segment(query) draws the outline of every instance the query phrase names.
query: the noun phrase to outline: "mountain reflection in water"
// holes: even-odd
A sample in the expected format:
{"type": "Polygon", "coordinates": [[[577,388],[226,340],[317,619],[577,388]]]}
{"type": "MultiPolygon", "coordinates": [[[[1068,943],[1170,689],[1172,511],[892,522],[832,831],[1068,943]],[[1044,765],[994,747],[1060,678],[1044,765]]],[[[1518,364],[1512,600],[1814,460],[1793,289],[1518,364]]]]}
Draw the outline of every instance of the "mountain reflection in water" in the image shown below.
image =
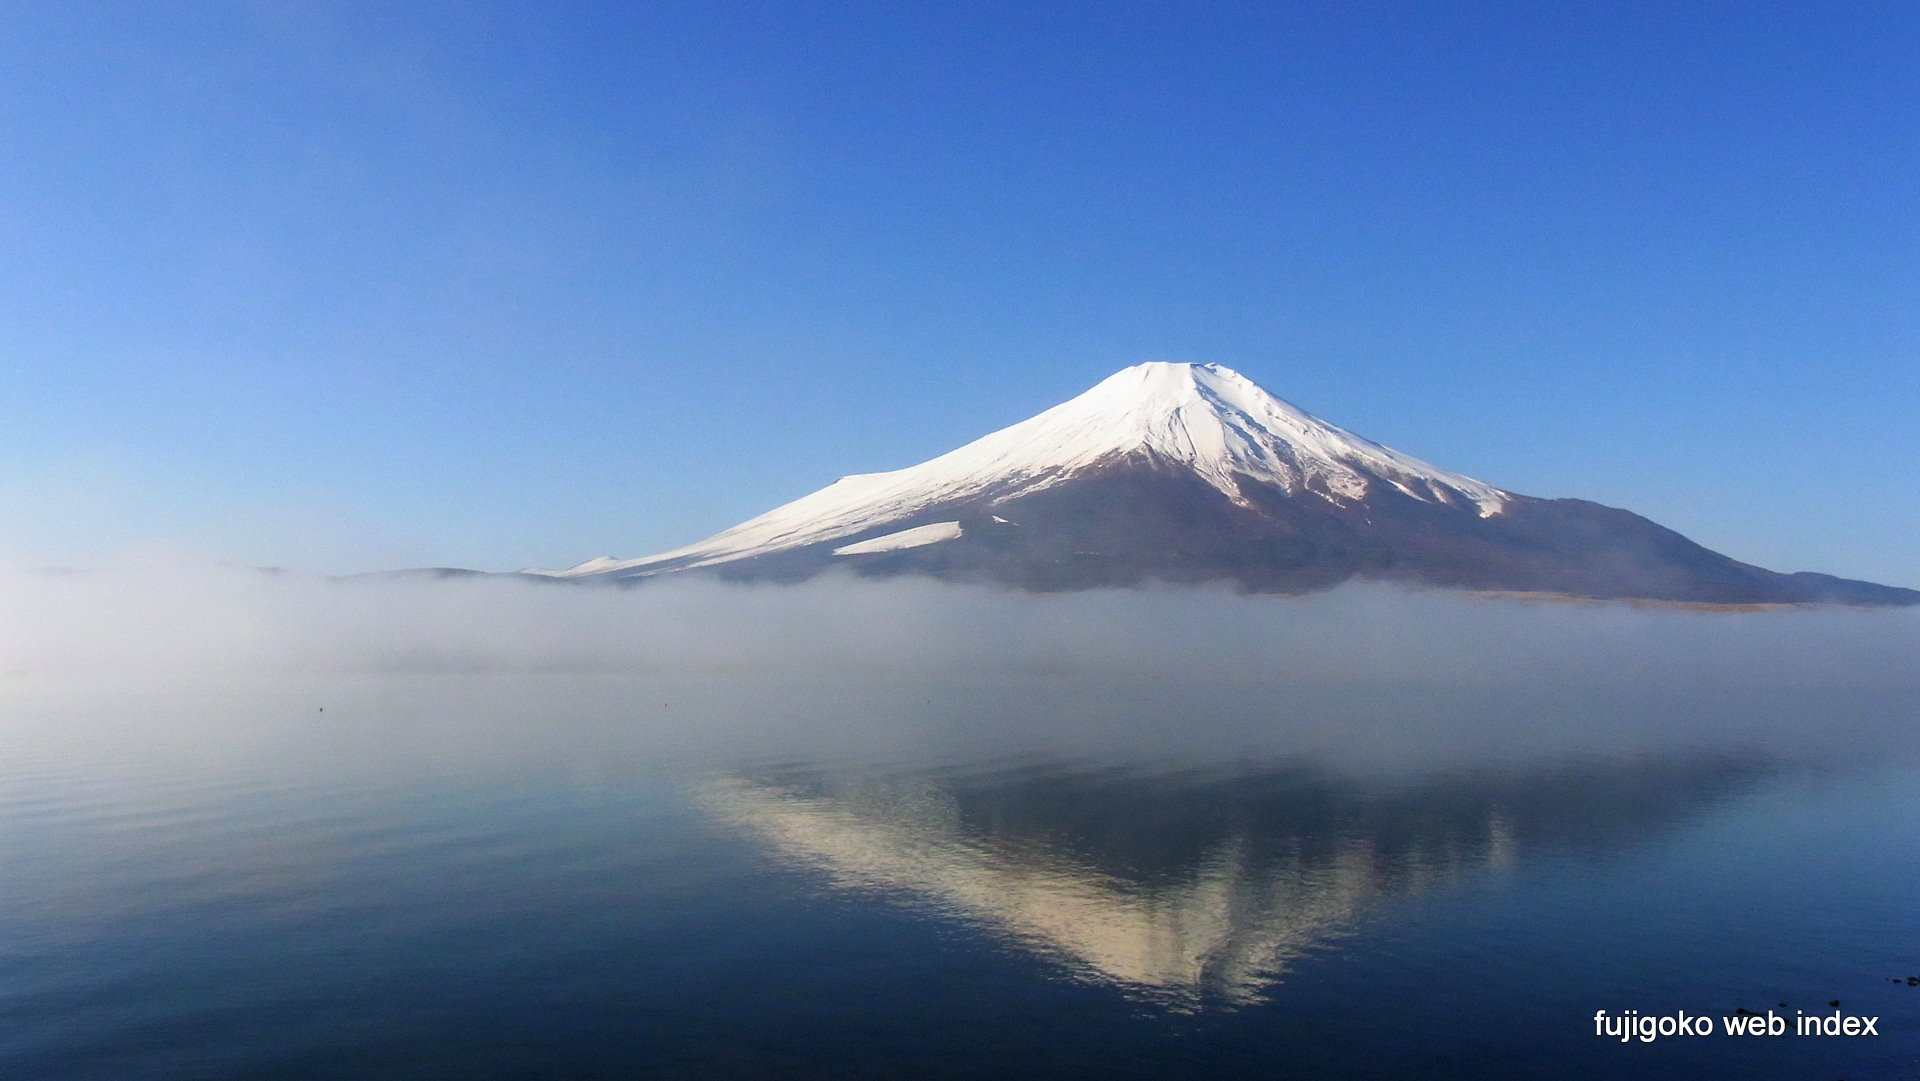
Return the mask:
{"type": "Polygon", "coordinates": [[[1379,781],[1298,763],[1172,773],[1052,763],[931,773],[803,766],[708,774],[693,787],[701,808],[763,842],[782,858],[824,871],[834,887],[874,891],[963,920],[1060,963],[1080,978],[1115,984],[1170,1009],[1226,1008],[1257,1001],[1294,959],[1340,935],[1368,907],[1505,867],[1539,849],[1633,841],[1680,823],[1775,772],[1765,758],[1718,756],[1578,760],[1540,768],[1456,772],[1414,780],[1379,781]]]}

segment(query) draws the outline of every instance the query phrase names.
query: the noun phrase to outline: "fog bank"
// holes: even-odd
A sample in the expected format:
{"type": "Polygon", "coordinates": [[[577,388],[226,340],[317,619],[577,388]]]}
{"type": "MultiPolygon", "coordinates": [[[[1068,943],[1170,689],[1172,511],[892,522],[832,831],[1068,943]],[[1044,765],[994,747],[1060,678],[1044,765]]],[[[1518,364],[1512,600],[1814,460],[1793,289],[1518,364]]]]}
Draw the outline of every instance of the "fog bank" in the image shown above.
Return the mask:
{"type": "Polygon", "coordinates": [[[861,756],[903,749],[958,759],[985,754],[1180,758],[1297,755],[1421,766],[1436,760],[1699,748],[1807,756],[1841,747],[1858,758],[1911,747],[1920,695],[1920,611],[1817,609],[1737,612],[1506,600],[1358,585],[1299,599],[1188,589],[1025,595],[924,582],[820,582],[788,588],[676,580],[628,590],[497,578],[331,580],[156,563],[107,573],[0,575],[0,701],[12,716],[0,736],[136,742],[203,756],[211,745],[356,759],[399,753],[410,739],[421,757],[522,755],[532,741],[561,742],[600,762],[624,755],[647,759],[700,742],[716,754],[861,756]]]}
{"type": "Polygon", "coordinates": [[[219,568],[156,564],[106,572],[0,572],[0,676],[16,679],[175,683],[252,674],[443,672],[821,672],[1097,674],[1298,683],[1634,682],[1642,685],[1920,686],[1920,610],[1823,609],[1726,611],[1486,598],[1376,586],[1351,586],[1307,597],[1239,596],[1224,591],[1168,588],[1033,596],[920,581],[830,581],[783,587],[678,580],[625,589],[495,578],[375,578],[332,580],[219,568]]]}

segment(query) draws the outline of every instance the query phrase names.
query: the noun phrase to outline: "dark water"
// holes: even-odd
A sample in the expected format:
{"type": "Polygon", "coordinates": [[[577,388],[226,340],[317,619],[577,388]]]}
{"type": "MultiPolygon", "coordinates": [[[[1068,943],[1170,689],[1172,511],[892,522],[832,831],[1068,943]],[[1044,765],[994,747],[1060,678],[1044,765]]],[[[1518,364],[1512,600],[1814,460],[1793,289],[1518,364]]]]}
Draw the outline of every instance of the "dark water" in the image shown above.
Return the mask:
{"type": "Polygon", "coordinates": [[[1178,686],[1047,677],[886,680],[473,676],[283,681],[161,694],[10,692],[0,733],[0,1078],[1262,1077],[1920,1078],[1920,902],[1920,774],[1909,751],[1913,701],[1891,694],[1498,693],[1429,687],[1178,686]],[[1650,1044],[1594,1036],[1594,1013],[1831,1012],[1877,1016],[1877,1037],[1664,1037],[1650,1044]]]}

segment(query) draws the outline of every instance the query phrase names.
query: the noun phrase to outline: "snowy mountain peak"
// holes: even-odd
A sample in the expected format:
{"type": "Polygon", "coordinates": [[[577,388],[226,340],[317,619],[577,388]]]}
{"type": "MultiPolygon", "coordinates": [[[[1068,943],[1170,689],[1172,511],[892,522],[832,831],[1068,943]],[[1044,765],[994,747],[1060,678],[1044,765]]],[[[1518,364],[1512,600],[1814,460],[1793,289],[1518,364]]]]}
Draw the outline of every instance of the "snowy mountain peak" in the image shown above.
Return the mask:
{"type": "MultiPolygon", "coordinates": [[[[1240,373],[1216,364],[1151,362],[1124,369],[1077,398],[972,446],[1030,427],[1035,445],[1055,440],[1076,464],[1091,456],[1140,451],[1189,466],[1238,503],[1245,501],[1240,486],[1247,480],[1278,486],[1291,495],[1310,493],[1342,503],[1362,500],[1374,483],[1385,483],[1418,500],[1471,507],[1484,517],[1498,512],[1505,499],[1504,491],[1400,453],[1324,421],[1271,394],[1240,373]]],[[[1050,457],[1041,446],[1030,446],[1037,459],[1050,457]]]]}
{"type": "Polygon", "coordinates": [[[1359,579],[1463,590],[1705,604],[1827,603],[1920,606],[1920,592],[1813,573],[1782,574],[1735,560],[1629,511],[1574,498],[1544,499],[1508,492],[1374,443],[1277,398],[1243,375],[1219,365],[1155,362],[1126,368],[1051,409],[907,469],[851,476],[690,546],[640,559],[598,558],[549,576],[588,581],[640,581],[687,571],[731,580],[788,583],[836,573],[883,580],[906,575],[1043,592],[1163,584],[1231,584],[1249,592],[1304,593],[1359,579]]]}
{"type": "Polygon", "coordinates": [[[1424,503],[1444,505],[1484,518],[1501,513],[1509,494],[1477,480],[1446,471],[1326,422],[1270,394],[1239,372],[1214,364],[1150,362],[1123,369],[1071,400],[924,463],[894,472],[845,476],[828,487],[687,547],[636,560],[597,559],[555,574],[563,576],[632,576],[710,565],[852,537],[950,503],[983,501],[990,508],[1024,497],[1093,470],[1127,464],[1191,471],[1238,506],[1249,507],[1248,485],[1345,506],[1358,503],[1382,486],[1424,503]]]}

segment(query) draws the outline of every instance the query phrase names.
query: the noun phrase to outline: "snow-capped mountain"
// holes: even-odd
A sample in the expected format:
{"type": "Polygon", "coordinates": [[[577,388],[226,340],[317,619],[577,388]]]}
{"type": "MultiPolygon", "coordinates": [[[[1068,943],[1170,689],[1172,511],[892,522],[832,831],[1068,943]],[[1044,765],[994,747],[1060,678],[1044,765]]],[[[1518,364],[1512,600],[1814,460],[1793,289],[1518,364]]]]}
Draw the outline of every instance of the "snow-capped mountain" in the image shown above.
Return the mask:
{"type": "Polygon", "coordinates": [[[729,577],[796,580],[838,568],[872,576],[916,573],[1042,589],[1126,585],[1148,580],[1235,582],[1243,588],[1288,591],[1327,586],[1357,576],[1466,588],[1713,601],[1920,602],[1920,593],[1816,575],[1781,575],[1723,557],[1633,514],[1577,500],[1544,500],[1511,493],[1383,446],[1307,413],[1222,366],[1155,362],[1124,369],[1068,402],[916,466],[891,472],[851,476],[692,545],[637,559],[598,558],[565,570],[533,572],[559,578],[625,581],[699,569],[729,577]]]}

